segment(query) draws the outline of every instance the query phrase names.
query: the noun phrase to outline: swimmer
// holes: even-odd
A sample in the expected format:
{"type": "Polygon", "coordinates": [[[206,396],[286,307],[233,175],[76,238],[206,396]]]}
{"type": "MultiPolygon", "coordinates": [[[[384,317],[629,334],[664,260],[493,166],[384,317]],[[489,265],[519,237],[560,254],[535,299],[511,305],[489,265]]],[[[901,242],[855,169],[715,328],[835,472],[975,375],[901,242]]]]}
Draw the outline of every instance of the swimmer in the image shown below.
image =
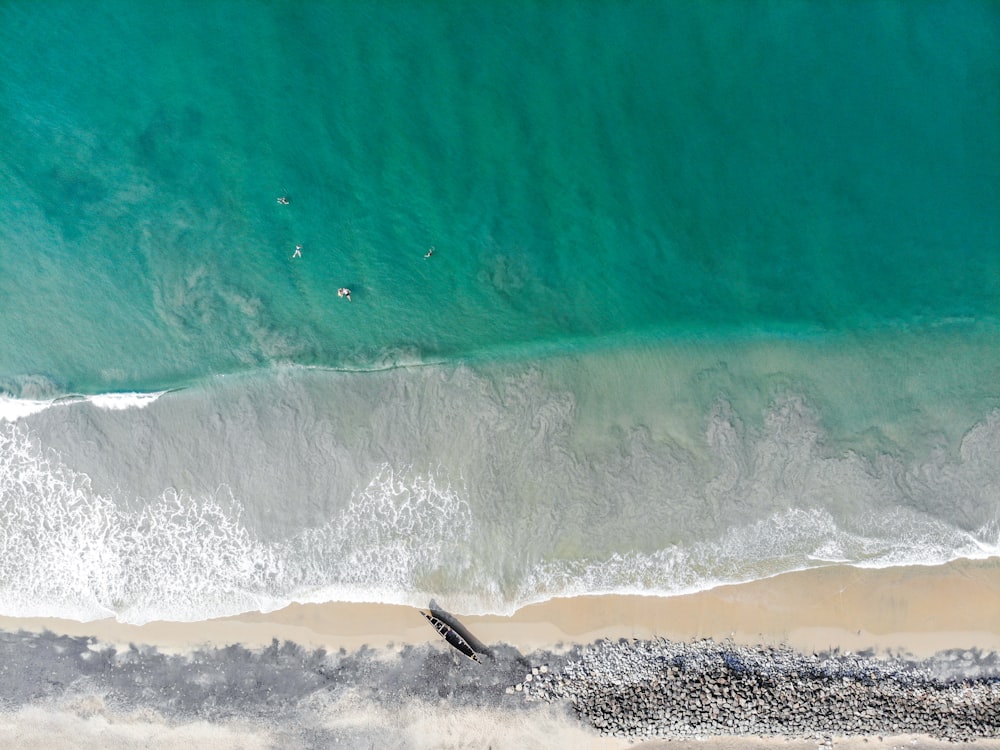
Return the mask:
{"type": "Polygon", "coordinates": [[[351,300],[351,290],[348,288],[338,288],[338,297],[346,297],[349,302],[353,301],[351,300]]]}
{"type": "Polygon", "coordinates": [[[434,246],[431,246],[423,257],[426,259],[431,257],[433,254],[435,249],[434,246]]]}
{"type": "Polygon", "coordinates": [[[302,252],[301,254],[302,246],[303,245],[296,245],[295,251],[294,252],[292,258],[298,258],[302,257],[302,252]]]}
{"type": "Polygon", "coordinates": [[[284,205],[289,205],[290,202],[287,196],[281,196],[277,198],[277,203],[284,205]]]}

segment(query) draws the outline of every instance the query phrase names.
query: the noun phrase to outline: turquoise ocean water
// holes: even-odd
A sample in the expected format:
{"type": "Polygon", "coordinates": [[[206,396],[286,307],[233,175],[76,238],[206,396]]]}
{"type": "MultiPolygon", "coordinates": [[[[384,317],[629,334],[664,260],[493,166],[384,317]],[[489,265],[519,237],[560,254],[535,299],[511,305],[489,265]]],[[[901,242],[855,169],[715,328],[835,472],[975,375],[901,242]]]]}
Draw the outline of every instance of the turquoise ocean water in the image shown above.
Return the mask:
{"type": "Polygon", "coordinates": [[[0,614],[191,620],[305,600],[437,601],[458,612],[505,612],[550,596],[611,591],[671,594],[815,565],[932,563],[1000,554],[1000,10],[995,2],[167,2],[0,2],[0,419],[0,614]]]}

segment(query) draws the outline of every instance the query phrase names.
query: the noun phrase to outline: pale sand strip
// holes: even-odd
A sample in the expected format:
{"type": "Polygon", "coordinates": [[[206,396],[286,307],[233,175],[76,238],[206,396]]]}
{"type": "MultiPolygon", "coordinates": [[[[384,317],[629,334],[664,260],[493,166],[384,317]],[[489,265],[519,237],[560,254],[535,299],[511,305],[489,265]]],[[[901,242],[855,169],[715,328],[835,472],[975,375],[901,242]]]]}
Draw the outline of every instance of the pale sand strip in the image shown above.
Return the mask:
{"type": "MultiPolygon", "coordinates": [[[[748,644],[786,644],[808,652],[834,647],[854,651],[870,648],[927,656],[942,650],[961,648],[1000,652],[1000,557],[981,561],[959,561],[942,566],[869,570],[838,566],[791,573],[769,579],[678,597],[600,596],[559,599],[523,608],[511,617],[457,615],[472,634],[486,644],[507,643],[525,652],[609,638],[660,636],[683,641],[708,637],[748,644]]],[[[366,645],[376,648],[433,642],[438,637],[414,609],[404,606],[359,604],[294,605],[269,614],[256,613],[196,623],[152,623],[142,626],[125,625],[109,620],[87,623],[53,619],[0,618],[0,630],[52,631],[69,635],[93,635],[103,642],[149,644],[166,651],[240,643],[252,648],[269,644],[273,638],[293,641],[307,647],[351,650],[366,645]]]]}

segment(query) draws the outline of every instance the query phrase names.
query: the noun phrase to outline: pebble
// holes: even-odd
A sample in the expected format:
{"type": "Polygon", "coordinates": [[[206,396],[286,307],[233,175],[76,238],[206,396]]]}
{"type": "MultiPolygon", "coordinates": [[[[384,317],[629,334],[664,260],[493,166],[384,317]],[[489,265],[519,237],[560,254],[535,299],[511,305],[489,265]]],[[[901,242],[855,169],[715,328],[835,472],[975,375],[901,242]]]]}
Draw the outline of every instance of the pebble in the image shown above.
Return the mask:
{"type": "Polygon", "coordinates": [[[704,640],[686,644],[667,640],[604,642],[575,648],[560,667],[536,667],[514,689],[530,701],[564,701],[578,717],[604,735],[644,739],[654,737],[666,739],[727,735],[811,737],[823,748],[831,747],[834,735],[922,734],[953,741],[1000,737],[1000,678],[996,675],[957,680],[940,678],[919,664],[895,659],[880,659],[848,653],[809,655],[778,647],[756,648],[704,640]]]}

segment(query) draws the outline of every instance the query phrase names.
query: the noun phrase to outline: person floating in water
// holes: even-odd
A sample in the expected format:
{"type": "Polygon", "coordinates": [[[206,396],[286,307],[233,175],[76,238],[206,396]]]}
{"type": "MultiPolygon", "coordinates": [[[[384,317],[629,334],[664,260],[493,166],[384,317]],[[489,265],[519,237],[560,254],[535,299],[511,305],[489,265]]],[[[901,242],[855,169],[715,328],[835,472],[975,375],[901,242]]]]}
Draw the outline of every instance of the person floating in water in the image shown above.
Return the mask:
{"type": "Polygon", "coordinates": [[[433,255],[435,248],[434,246],[431,246],[428,250],[423,257],[426,258],[424,259],[429,258],[433,255]]]}
{"type": "Polygon", "coordinates": [[[277,203],[284,205],[288,205],[290,202],[287,196],[281,196],[277,198],[277,203]]]}
{"type": "Polygon", "coordinates": [[[303,245],[296,245],[295,251],[294,252],[292,258],[298,258],[302,257],[302,252],[301,254],[302,246],[303,245]]]}
{"type": "Polygon", "coordinates": [[[344,287],[338,289],[338,297],[346,297],[349,302],[352,302],[351,295],[351,290],[348,288],[342,288],[344,287]]]}

